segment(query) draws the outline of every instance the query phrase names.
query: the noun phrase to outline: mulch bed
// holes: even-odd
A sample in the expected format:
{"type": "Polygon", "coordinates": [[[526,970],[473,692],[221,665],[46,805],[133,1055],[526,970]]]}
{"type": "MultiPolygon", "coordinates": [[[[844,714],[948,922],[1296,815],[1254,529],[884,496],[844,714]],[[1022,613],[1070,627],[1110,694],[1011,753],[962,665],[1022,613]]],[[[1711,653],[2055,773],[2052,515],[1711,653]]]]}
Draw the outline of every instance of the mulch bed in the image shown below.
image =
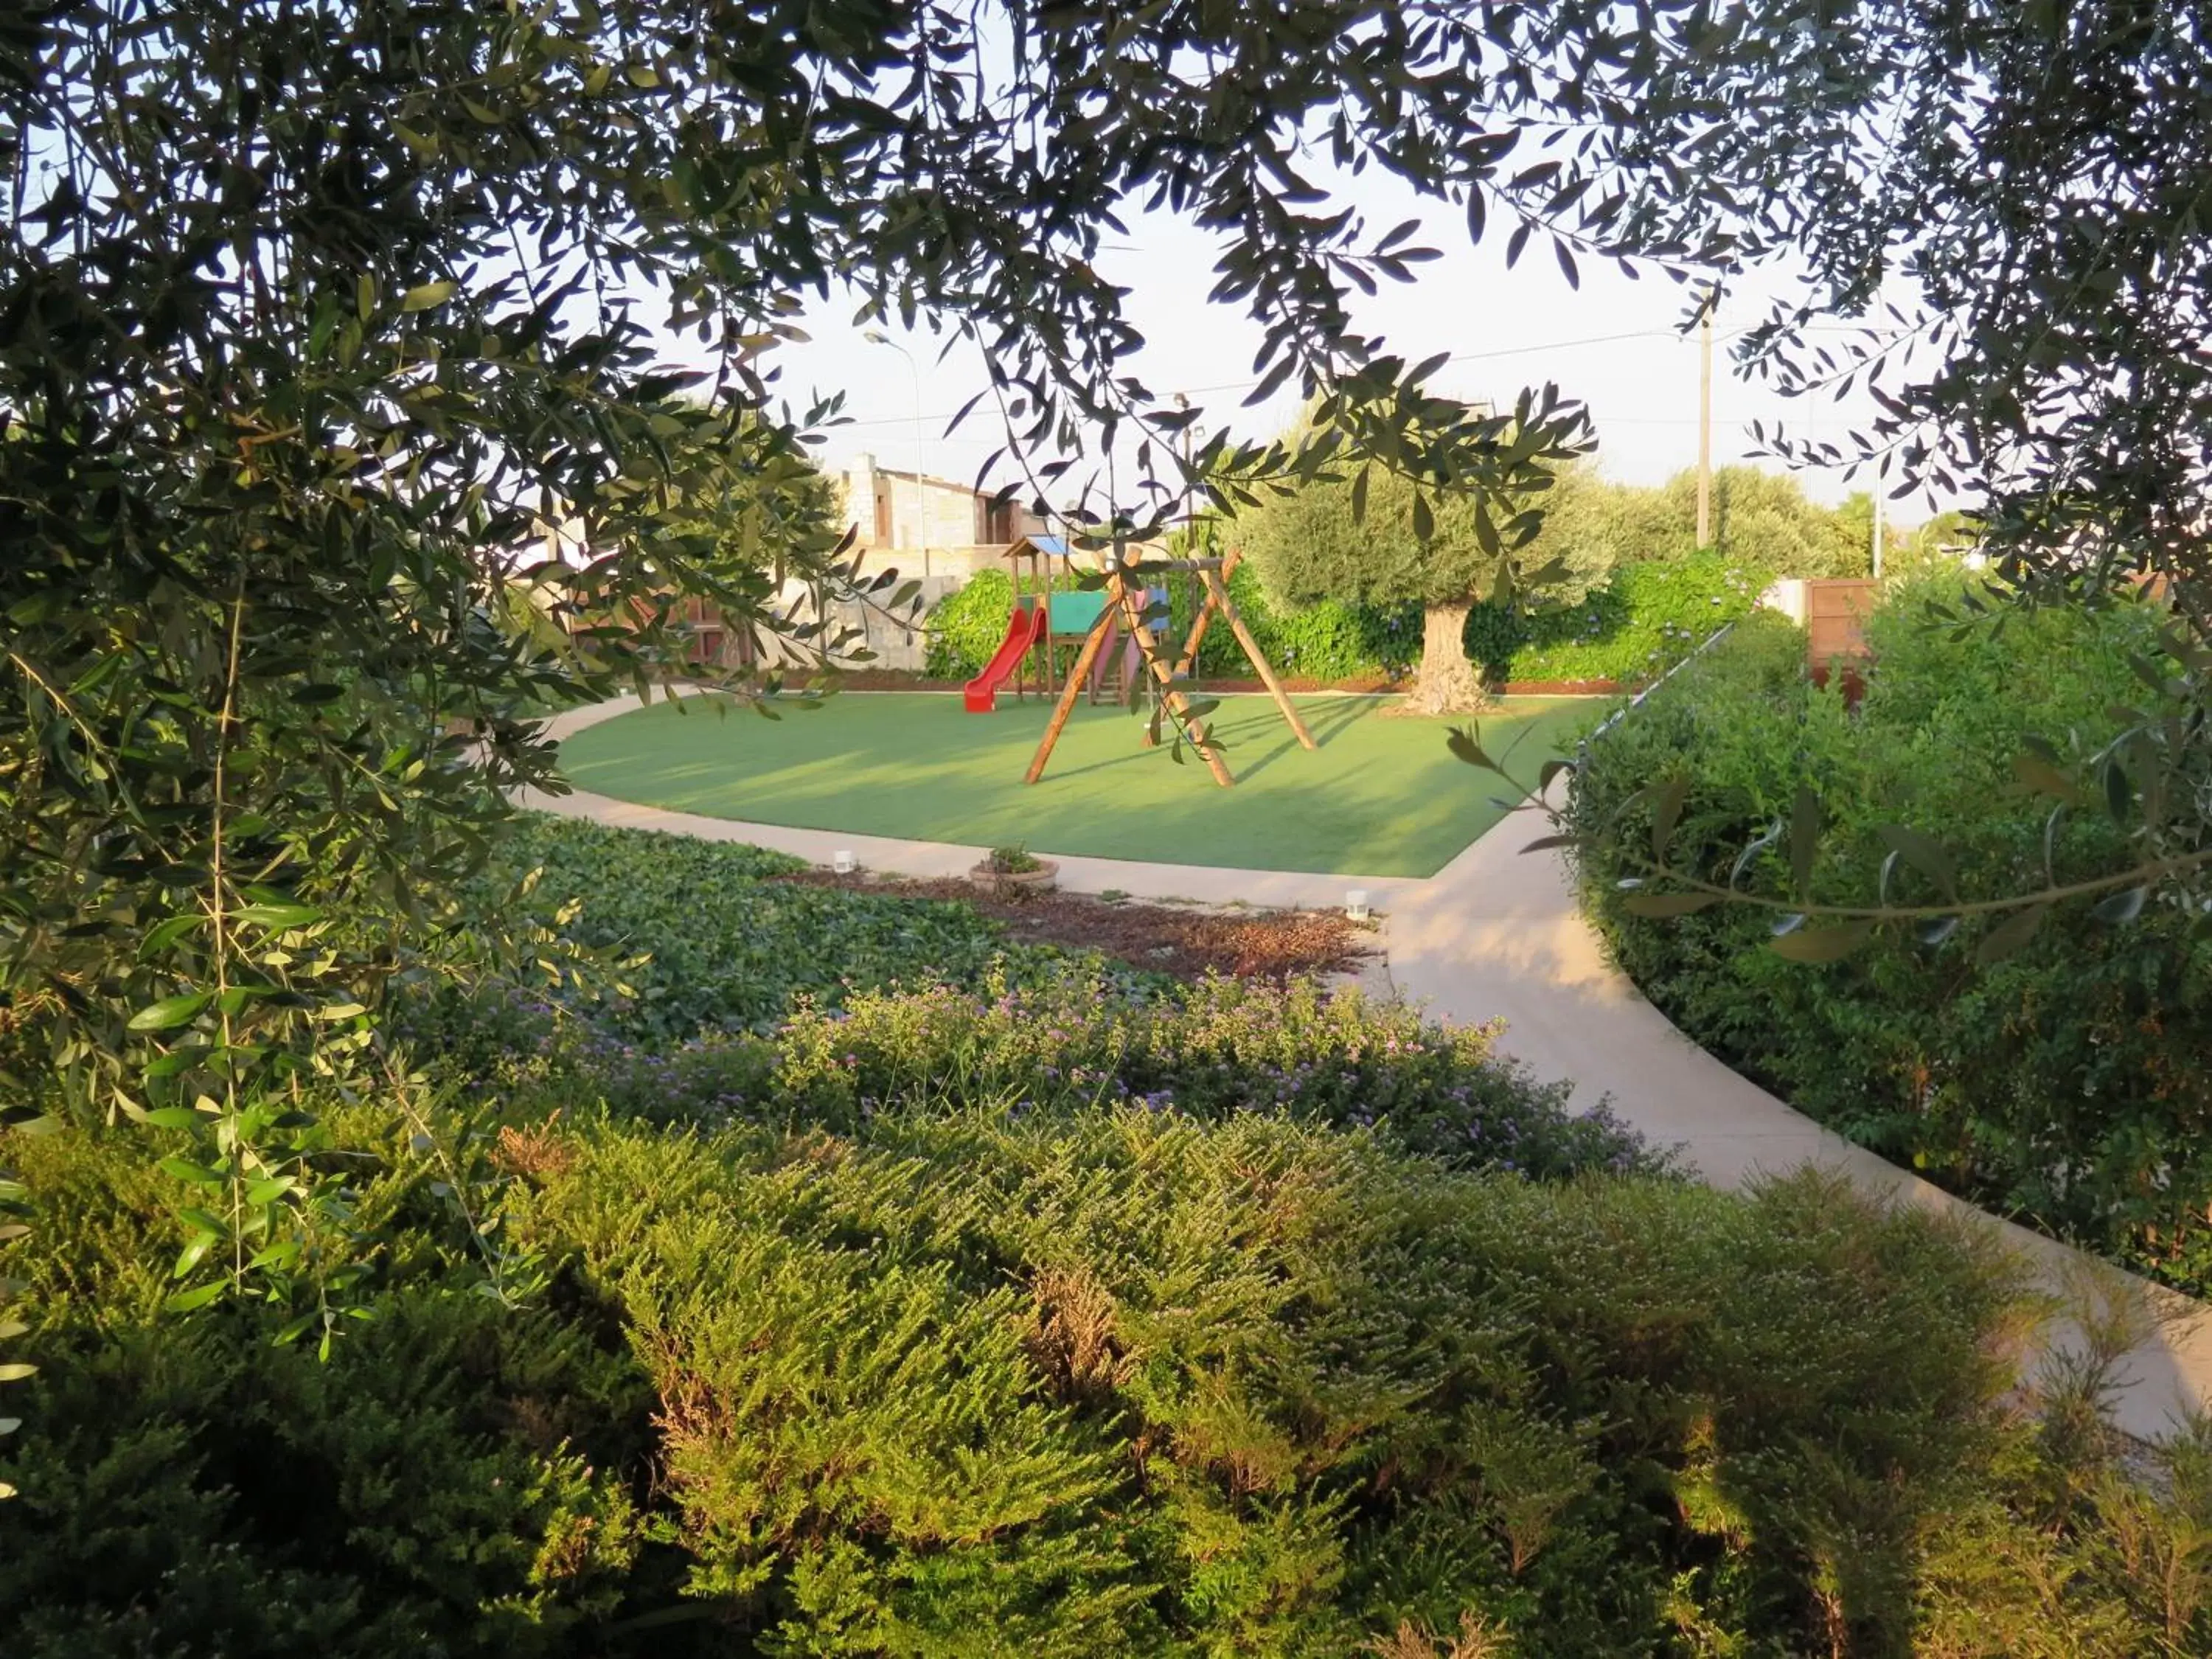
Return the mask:
{"type": "Polygon", "coordinates": [[[892,896],[963,902],[1001,922],[1017,940],[1099,951],[1133,965],[1191,982],[1210,973],[1276,981],[1304,974],[1352,973],[1373,952],[1372,934],[1334,911],[1283,910],[1235,911],[1119,901],[1059,891],[1043,894],[1011,887],[991,890],[962,880],[900,880],[817,870],[776,878],[793,884],[863,890],[892,896]]]}

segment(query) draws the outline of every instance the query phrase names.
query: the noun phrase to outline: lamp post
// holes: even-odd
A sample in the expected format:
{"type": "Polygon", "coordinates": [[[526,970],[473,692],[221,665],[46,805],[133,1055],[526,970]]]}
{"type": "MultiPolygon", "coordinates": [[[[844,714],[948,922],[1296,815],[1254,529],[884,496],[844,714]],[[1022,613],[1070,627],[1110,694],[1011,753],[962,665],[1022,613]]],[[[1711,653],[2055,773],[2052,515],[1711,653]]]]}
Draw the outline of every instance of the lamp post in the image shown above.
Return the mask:
{"type": "Polygon", "coordinates": [[[931,574],[928,547],[924,474],[925,442],[921,396],[918,365],[911,352],[878,329],[866,330],[862,337],[870,343],[885,346],[899,353],[908,362],[914,393],[917,528],[922,558],[923,580],[927,581],[931,574]]]}

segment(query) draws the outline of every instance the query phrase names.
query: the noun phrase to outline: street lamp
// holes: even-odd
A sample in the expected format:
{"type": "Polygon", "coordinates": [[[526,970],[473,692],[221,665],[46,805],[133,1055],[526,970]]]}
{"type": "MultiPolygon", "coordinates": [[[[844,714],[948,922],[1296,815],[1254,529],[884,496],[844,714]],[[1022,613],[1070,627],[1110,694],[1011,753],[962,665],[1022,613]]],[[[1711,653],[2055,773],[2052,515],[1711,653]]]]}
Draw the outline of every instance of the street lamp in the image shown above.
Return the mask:
{"type": "Polygon", "coordinates": [[[914,393],[917,529],[921,544],[924,581],[929,580],[930,572],[924,479],[925,439],[918,363],[909,350],[878,329],[865,330],[863,338],[870,343],[891,348],[908,361],[914,393]]]}

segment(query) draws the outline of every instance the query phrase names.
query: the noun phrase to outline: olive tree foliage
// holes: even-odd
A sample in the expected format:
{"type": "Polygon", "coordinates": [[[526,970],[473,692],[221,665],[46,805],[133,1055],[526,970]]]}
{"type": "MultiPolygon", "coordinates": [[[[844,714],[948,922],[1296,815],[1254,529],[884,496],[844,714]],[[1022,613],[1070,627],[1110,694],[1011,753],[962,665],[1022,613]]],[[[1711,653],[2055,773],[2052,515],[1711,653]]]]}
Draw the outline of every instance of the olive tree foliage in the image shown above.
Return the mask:
{"type": "MultiPolygon", "coordinates": [[[[1835,442],[1764,436],[1785,459],[1854,466],[1899,501],[1930,487],[1965,497],[1991,569],[1929,618],[1937,628],[2000,628],[2014,605],[2091,603],[2146,572],[2166,577],[2174,617],[2159,653],[2139,662],[2142,696],[2099,732],[2052,732],[2019,758],[2020,785],[2049,801],[2054,836],[2070,811],[2106,811],[2127,825],[2140,855],[2132,866],[2064,890],[2024,872],[2019,891],[1969,896],[1953,891],[1947,852],[1903,824],[1863,905],[1811,910],[1795,877],[1755,896],[1777,913],[1776,949],[1811,960],[1832,959],[1879,927],[1920,927],[1929,946],[2002,955],[2048,921],[2122,924],[2153,902],[2212,912],[2212,563],[2204,530],[2212,521],[2212,362],[2202,348],[2212,315],[2212,235],[2203,156],[2212,153],[2212,46],[2202,8],[2124,0],[1762,0],[1762,3],[1636,6],[1650,45],[1586,57],[1579,88],[1592,110],[1628,109],[1631,118],[1565,144],[1546,180],[1555,226],[1580,245],[1612,249],[1705,248],[1718,276],[1787,255],[1804,284],[1737,347],[1744,368],[1796,396],[1869,392],[1879,411],[1865,428],[1835,442]]],[[[1738,901],[1762,869],[1808,867],[1823,817],[1815,795],[1753,825],[1732,872],[1679,872],[1666,859],[1680,794],[1662,779],[1617,828],[1644,860],[1649,915],[1738,901]]],[[[1588,14],[1572,4],[1548,12],[1555,43],[1579,38],[1588,14]]]]}
{"type": "MultiPolygon", "coordinates": [[[[854,293],[860,320],[927,319],[981,348],[1009,455],[1065,498],[1073,451],[1133,453],[1145,478],[1121,501],[1085,496],[1084,528],[1142,533],[1194,483],[1215,507],[1348,461],[1411,482],[1420,500],[1474,499],[1505,564],[1553,459],[1579,444],[1580,411],[1549,387],[1501,413],[1456,404],[1352,321],[1354,295],[1413,275],[1416,226],[1372,227],[1316,180],[1316,149],[1340,170],[1387,169],[1468,222],[1513,226],[1515,256],[1558,215],[1553,162],[1516,163],[1513,152],[1630,112],[1590,103],[1583,66],[1674,50],[1600,8],[1577,26],[1520,8],[1340,1],[1190,8],[553,0],[541,6],[425,0],[39,0],[0,19],[0,954],[17,1098],[147,1121],[189,1139],[171,1167],[195,1197],[178,1273],[187,1301],[259,1287],[329,1329],[349,1267],[343,1187],[313,1159],[316,1093],[392,1085],[374,1016],[392,975],[423,970],[428,930],[521,784],[558,785],[543,714],[663,673],[685,594],[833,660],[842,646],[775,608],[780,574],[850,585],[853,568],[811,513],[805,440],[836,404],[793,410],[780,393],[774,352],[804,294],[854,293]],[[1194,439],[1205,412],[1154,398],[1130,362],[1143,343],[1093,259],[1133,204],[1186,215],[1219,239],[1218,299],[1262,325],[1260,398],[1295,381],[1316,410],[1311,431],[1290,447],[1194,439]],[[762,509],[708,535],[685,516],[736,447],[762,509]],[[671,365],[656,322],[690,337],[690,368],[671,365]],[[549,526],[584,552],[539,560],[549,526]]],[[[735,684],[772,708],[776,684],[735,684]]]]}
{"type": "Polygon", "coordinates": [[[1601,581],[1623,553],[1616,520],[1606,512],[1607,486],[1564,448],[1540,456],[1555,471],[1548,487],[1523,497],[1522,511],[1498,528],[1487,522],[1481,496],[1450,495],[1430,502],[1409,479],[1386,471],[1336,472],[1265,494],[1227,524],[1225,537],[1252,557],[1270,592],[1294,606],[1332,599],[1385,605],[1417,603],[1424,611],[1423,648],[1406,705],[1410,713],[1459,713],[1485,707],[1490,699],[1466,653],[1462,637],[1471,606],[1515,592],[1530,604],[1574,603],[1601,581]]]}

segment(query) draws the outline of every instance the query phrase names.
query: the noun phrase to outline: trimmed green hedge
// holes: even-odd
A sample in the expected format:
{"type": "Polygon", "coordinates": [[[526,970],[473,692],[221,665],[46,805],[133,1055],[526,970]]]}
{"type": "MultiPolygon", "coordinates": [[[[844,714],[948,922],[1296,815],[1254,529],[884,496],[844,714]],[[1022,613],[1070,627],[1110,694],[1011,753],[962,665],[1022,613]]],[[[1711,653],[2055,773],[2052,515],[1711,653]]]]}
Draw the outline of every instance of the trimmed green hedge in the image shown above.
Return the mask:
{"type": "MultiPolygon", "coordinates": [[[[1232,598],[1273,666],[1283,675],[1327,682],[1401,672],[1419,647],[1419,627],[1418,609],[1386,613],[1349,605],[1325,605],[1285,615],[1269,602],[1255,573],[1245,567],[1229,579],[1232,598]]],[[[933,678],[966,679],[979,672],[1003,637],[1013,594],[1011,580],[1002,572],[985,571],[934,607],[929,614],[927,671],[933,678]]],[[[1231,629],[1215,625],[1202,641],[1198,669],[1200,678],[1250,678],[1253,673],[1231,629]]],[[[1194,610],[1194,598],[1187,578],[1168,578],[1173,639],[1186,637],[1194,610]]]]}
{"type": "MultiPolygon", "coordinates": [[[[1762,582],[1754,574],[1713,554],[1621,566],[1581,605],[1522,613],[1504,606],[1476,606],[1464,635],[1468,653],[1493,682],[1607,680],[1638,684],[1656,677],[1717,628],[1754,607],[1762,582]]],[[[1263,651],[1279,674],[1322,683],[1402,677],[1418,655],[1422,636],[1419,606],[1370,607],[1328,601],[1299,611],[1280,606],[1268,596],[1255,569],[1246,565],[1230,578],[1231,592],[1263,651]]],[[[963,679],[977,672],[1002,637],[1012,591],[1003,573],[985,572],[931,611],[928,671],[933,677],[963,679]]],[[[1252,672],[1231,630],[1213,626],[1202,644],[1198,669],[1201,678],[1249,678],[1252,672]]],[[[1175,578],[1170,583],[1174,637],[1187,635],[1195,603],[1188,581],[1175,578]]]]}
{"type": "MultiPolygon", "coordinates": [[[[1974,928],[1936,950],[1891,933],[1834,966],[1796,965],[1767,950],[1770,915],[1728,904],[1665,922],[1628,916],[1619,886],[1634,848],[1649,856],[1648,811],[1637,793],[1667,778],[1690,782],[1669,856],[1713,880],[1727,881],[1741,850],[1811,784],[1832,824],[1814,876],[1813,896],[1829,903],[1865,903],[1887,851],[1877,826],[1905,825],[1954,849],[1966,898],[2000,897],[2044,884],[2048,805],[2016,790],[2012,764],[2032,732],[2095,744],[2118,728],[2111,709],[2138,696],[2130,652],[2155,653],[2156,615],[2144,606],[2025,611],[1958,637],[1927,624],[1909,595],[1870,620],[1875,663],[1858,711],[1805,682],[1800,635],[1778,620],[1758,619],[1677,676],[1589,750],[1572,796],[1586,903],[1638,987],[1693,1038],[1835,1130],[1990,1207],[2199,1293],[2212,1285],[2212,951],[2176,907],[2155,902],[2131,927],[2100,927],[2074,908],[2056,915],[2027,948],[1984,970],[1973,965],[1974,928]]],[[[2049,849],[2059,882],[2124,869],[2138,853],[2124,828],[2087,809],[2071,816],[2049,849]]],[[[1750,872],[1784,891],[1786,854],[1770,849],[1750,872]]]]}

